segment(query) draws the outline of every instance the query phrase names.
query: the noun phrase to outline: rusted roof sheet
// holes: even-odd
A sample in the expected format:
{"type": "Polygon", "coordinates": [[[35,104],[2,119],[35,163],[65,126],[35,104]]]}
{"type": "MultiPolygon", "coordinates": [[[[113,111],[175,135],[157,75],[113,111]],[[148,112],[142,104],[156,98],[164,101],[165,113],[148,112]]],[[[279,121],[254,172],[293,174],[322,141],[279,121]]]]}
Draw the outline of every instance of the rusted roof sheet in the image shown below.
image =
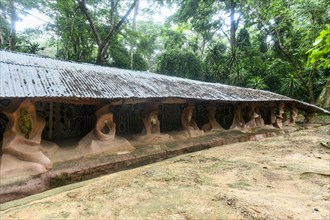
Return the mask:
{"type": "MultiPolygon", "coordinates": [[[[193,99],[228,101],[296,101],[288,97],[266,91],[237,87],[215,83],[210,83],[168,76],[152,73],[119,69],[94,65],[62,61],[55,59],[5,51],[0,51],[0,98],[19,97],[52,97],[106,99],[127,98],[165,98],[169,97],[193,99]]],[[[315,106],[305,103],[297,101],[301,104],[323,112],[324,110],[315,106]]]]}

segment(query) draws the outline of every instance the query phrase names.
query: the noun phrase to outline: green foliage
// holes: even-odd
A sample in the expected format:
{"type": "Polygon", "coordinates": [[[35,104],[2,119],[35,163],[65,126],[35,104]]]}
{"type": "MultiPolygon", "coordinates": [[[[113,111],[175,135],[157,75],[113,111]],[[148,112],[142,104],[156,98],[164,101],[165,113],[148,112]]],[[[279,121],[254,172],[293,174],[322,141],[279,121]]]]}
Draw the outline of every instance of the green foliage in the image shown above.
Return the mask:
{"type": "Polygon", "coordinates": [[[193,53],[177,50],[171,50],[161,54],[161,55],[159,59],[158,70],[158,72],[164,74],[173,76],[177,76],[186,78],[197,79],[201,80],[205,77],[203,77],[203,72],[202,65],[200,61],[193,53]]]}
{"type": "Polygon", "coordinates": [[[250,35],[247,29],[246,28],[242,28],[238,33],[237,40],[237,47],[243,51],[249,52],[247,51],[251,48],[250,35]]]}
{"type": "Polygon", "coordinates": [[[228,61],[228,57],[226,56],[227,50],[227,48],[225,44],[221,43],[217,43],[215,44],[210,46],[207,52],[206,56],[204,60],[204,68],[206,73],[205,76],[205,80],[212,82],[219,82],[228,84],[229,83],[227,61],[228,61]]]}
{"type": "Polygon", "coordinates": [[[78,61],[92,62],[91,61],[96,58],[93,57],[95,47],[91,33],[87,24],[84,16],[79,9],[74,0],[57,0],[55,5],[49,5],[57,12],[56,21],[56,26],[52,27],[56,29],[56,31],[60,38],[59,48],[57,52],[56,56],[62,59],[78,61]]]}
{"type": "Polygon", "coordinates": [[[297,98],[300,92],[304,91],[302,84],[300,80],[296,75],[292,74],[289,74],[282,78],[281,79],[281,85],[280,89],[281,93],[286,95],[290,97],[297,98]]]}
{"type": "MultiPolygon", "coordinates": [[[[105,65],[109,65],[109,66],[121,68],[126,69],[130,69],[130,55],[128,50],[125,46],[122,37],[118,36],[114,38],[109,47],[109,52],[110,56],[107,59],[105,65]]],[[[141,54],[137,52],[138,53],[134,53],[133,60],[133,69],[136,70],[147,70],[147,65],[146,61],[142,58],[141,54]]]]}
{"type": "MultiPolygon", "coordinates": [[[[138,53],[141,58],[147,63],[147,69],[152,72],[155,72],[157,68],[156,54],[157,52],[162,50],[163,46],[160,40],[161,30],[162,29],[161,25],[152,21],[141,21],[137,27],[137,35],[138,33],[136,40],[137,40],[136,53],[138,53]]],[[[135,65],[134,62],[133,65],[135,65]]]]}
{"type": "Polygon", "coordinates": [[[2,16],[0,16],[0,49],[7,49],[8,47],[7,39],[9,35],[10,28],[9,27],[10,25],[8,21],[2,16]]]}
{"type": "Polygon", "coordinates": [[[327,25],[325,30],[321,31],[319,36],[318,36],[313,44],[313,48],[308,51],[309,55],[307,65],[310,66],[316,65],[318,68],[329,69],[330,69],[330,25],[327,25]]]}
{"type": "Polygon", "coordinates": [[[268,87],[261,76],[254,76],[250,77],[247,81],[247,86],[254,89],[258,89],[262,90],[263,89],[267,89],[268,87]]]}
{"type": "Polygon", "coordinates": [[[140,53],[134,53],[133,58],[133,65],[132,69],[135,70],[144,71],[148,70],[148,64],[145,60],[140,53]]]}
{"type": "MultiPolygon", "coordinates": [[[[19,39],[17,38],[16,23],[22,20],[28,11],[32,9],[36,9],[38,10],[45,4],[44,0],[35,1],[33,0],[1,0],[0,3],[0,49],[6,49],[14,51],[23,51],[18,47],[16,47],[16,44],[19,39]]],[[[35,43],[31,43],[32,47],[37,45],[35,43]]],[[[33,48],[32,51],[36,51],[33,48]]]]}
{"type": "Polygon", "coordinates": [[[180,28],[175,29],[177,30],[165,26],[162,31],[163,41],[165,42],[164,45],[165,50],[170,50],[178,48],[182,48],[184,46],[187,39],[183,32],[184,30],[180,28]]]}
{"type": "MultiPolygon", "coordinates": [[[[281,0],[263,1],[247,0],[243,1],[231,0],[173,0],[149,1],[150,7],[141,10],[145,13],[157,14],[161,7],[168,4],[178,11],[163,24],[159,24],[154,21],[137,20],[136,29],[131,27],[130,18],[125,19],[121,26],[112,34],[109,41],[105,42],[110,30],[123,16],[132,4],[133,0],[122,1],[114,0],[115,5],[110,5],[112,1],[102,0],[86,0],[88,12],[94,22],[94,31],[86,17],[78,0],[35,1],[29,0],[16,0],[16,5],[27,9],[34,8],[46,12],[52,20],[53,25],[49,24],[46,28],[52,32],[44,33],[48,30],[41,30],[40,34],[54,37],[46,43],[37,40],[36,29],[34,34],[21,33],[17,35],[17,46],[16,50],[33,53],[40,52],[47,44],[62,59],[90,62],[95,62],[95,58],[100,58],[104,65],[141,70],[157,71],[164,74],[208,81],[269,90],[306,101],[314,102],[316,97],[320,94],[329,76],[330,32],[330,19],[329,14],[330,2],[326,0],[297,0],[287,1],[281,0]],[[100,42],[96,42],[95,31],[99,37],[100,42]]],[[[9,39],[11,23],[9,7],[10,0],[0,1],[0,48],[9,48],[9,39]]],[[[22,16],[19,12],[17,20],[22,16]]],[[[50,51],[47,47],[43,52],[50,51]]]]}
{"type": "Polygon", "coordinates": [[[116,40],[112,41],[109,47],[109,51],[111,55],[107,60],[107,65],[109,65],[115,67],[126,69],[129,69],[130,67],[130,57],[129,52],[117,38],[116,40]]]}

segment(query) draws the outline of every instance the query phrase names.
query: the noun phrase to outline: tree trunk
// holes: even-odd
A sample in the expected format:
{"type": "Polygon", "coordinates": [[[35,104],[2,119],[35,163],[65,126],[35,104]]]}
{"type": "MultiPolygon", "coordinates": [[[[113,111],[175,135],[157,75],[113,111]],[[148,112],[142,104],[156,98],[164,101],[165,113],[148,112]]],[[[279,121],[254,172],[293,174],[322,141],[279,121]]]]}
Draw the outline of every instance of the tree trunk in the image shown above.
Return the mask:
{"type": "Polygon", "coordinates": [[[234,51],[236,47],[236,32],[238,24],[236,23],[235,18],[235,12],[236,2],[235,4],[234,0],[231,0],[230,3],[230,44],[232,51],[234,51]]]}
{"type": "Polygon", "coordinates": [[[9,45],[9,49],[12,51],[14,51],[16,47],[16,24],[17,18],[16,9],[14,4],[14,0],[10,0],[10,17],[11,21],[10,28],[9,40],[8,41],[9,45]]]}
{"type": "Polygon", "coordinates": [[[326,109],[330,109],[330,75],[328,79],[328,80],[321,93],[317,101],[317,104],[321,107],[326,109]]]}
{"type": "MultiPolygon", "coordinates": [[[[138,13],[139,4],[139,0],[137,0],[136,3],[134,10],[132,25],[132,31],[135,32],[136,30],[136,20],[138,13]]],[[[134,59],[134,46],[132,41],[130,48],[130,69],[133,69],[134,59]]]]}
{"type": "Polygon", "coordinates": [[[98,49],[96,64],[98,65],[102,65],[104,61],[105,53],[106,49],[105,51],[105,47],[99,46],[98,49]]]}
{"type": "Polygon", "coordinates": [[[2,30],[0,27],[0,47],[3,47],[1,46],[5,44],[5,40],[4,35],[5,35],[2,30]]]}
{"type": "MultiPolygon", "coordinates": [[[[96,64],[101,65],[103,64],[106,53],[107,50],[112,37],[114,36],[114,33],[118,31],[126,20],[129,15],[134,8],[138,0],[134,0],[134,1],[126,12],[127,13],[123,16],[122,16],[119,22],[115,24],[116,25],[112,24],[111,25],[106,36],[102,39],[99,34],[92,17],[87,7],[86,6],[86,0],[78,0],[78,4],[81,11],[85,16],[88,22],[92,32],[94,39],[95,40],[98,47],[98,52],[96,62],[96,64]]],[[[110,23],[114,22],[114,17],[112,13],[113,13],[117,10],[114,9],[115,6],[114,1],[111,1],[111,7],[110,12],[111,16],[110,23]]]]}
{"type": "Polygon", "coordinates": [[[311,104],[315,104],[314,89],[313,81],[315,69],[313,66],[313,69],[310,71],[308,79],[308,85],[307,85],[309,96],[310,102],[311,104]]]}

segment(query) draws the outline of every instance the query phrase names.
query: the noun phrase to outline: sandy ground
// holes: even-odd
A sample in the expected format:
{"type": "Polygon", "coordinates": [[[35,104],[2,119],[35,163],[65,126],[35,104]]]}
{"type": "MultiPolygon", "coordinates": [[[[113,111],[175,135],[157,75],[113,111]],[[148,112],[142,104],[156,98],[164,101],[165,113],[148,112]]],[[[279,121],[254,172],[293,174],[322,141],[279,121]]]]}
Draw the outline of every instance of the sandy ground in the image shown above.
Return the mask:
{"type": "Polygon", "coordinates": [[[74,184],[1,205],[0,219],[7,219],[177,219],[330,219],[330,147],[325,143],[330,141],[330,125],[328,125],[266,139],[256,142],[250,142],[227,145],[193,153],[182,155],[168,160],[74,184]]]}

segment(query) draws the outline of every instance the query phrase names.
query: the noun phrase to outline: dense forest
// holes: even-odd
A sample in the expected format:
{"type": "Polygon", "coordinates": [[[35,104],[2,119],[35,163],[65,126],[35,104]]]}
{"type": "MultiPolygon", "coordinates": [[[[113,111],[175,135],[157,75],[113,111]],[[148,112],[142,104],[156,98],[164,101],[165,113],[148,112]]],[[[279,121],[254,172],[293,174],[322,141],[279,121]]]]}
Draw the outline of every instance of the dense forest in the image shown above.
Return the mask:
{"type": "Polygon", "coordinates": [[[137,70],[147,71],[212,82],[216,82],[271,91],[329,108],[330,66],[330,0],[161,0],[0,0],[0,49],[38,54],[73,61],[94,63],[102,65],[137,70]],[[48,17],[43,26],[36,28],[27,28],[21,31],[16,31],[16,25],[29,14],[37,18],[42,14],[48,17]],[[165,9],[172,13],[162,21],[155,20],[165,9]]]}

